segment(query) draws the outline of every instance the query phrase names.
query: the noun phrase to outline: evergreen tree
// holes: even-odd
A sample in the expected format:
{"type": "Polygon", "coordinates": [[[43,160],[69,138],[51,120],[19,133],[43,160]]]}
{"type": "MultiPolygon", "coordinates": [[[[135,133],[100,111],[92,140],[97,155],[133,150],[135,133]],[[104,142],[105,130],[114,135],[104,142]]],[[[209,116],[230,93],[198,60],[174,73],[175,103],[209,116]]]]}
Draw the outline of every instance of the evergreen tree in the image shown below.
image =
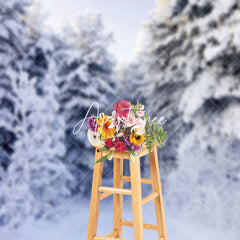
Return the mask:
{"type": "Polygon", "coordinates": [[[28,48],[30,32],[29,31],[26,20],[27,14],[25,8],[31,4],[31,1],[27,0],[24,0],[20,2],[16,0],[11,0],[7,1],[1,0],[0,3],[0,25],[1,29],[0,38],[1,43],[0,46],[0,57],[5,60],[0,62],[1,70],[5,66],[12,65],[20,59],[22,59],[28,48]]]}
{"type": "Polygon", "coordinates": [[[140,65],[146,72],[141,83],[149,86],[149,92],[144,87],[141,91],[147,100],[152,115],[160,113],[168,118],[167,128],[168,132],[168,139],[161,155],[162,160],[167,161],[163,173],[168,172],[170,160],[177,160],[179,167],[177,172],[169,177],[170,181],[167,187],[168,203],[173,205],[175,210],[184,213],[187,205],[188,216],[190,208],[193,216],[206,221],[206,215],[216,207],[223,213],[224,219],[217,212],[212,214],[212,218],[208,218],[207,224],[224,224],[231,228],[231,222],[239,221],[239,215],[235,213],[238,206],[232,202],[239,195],[239,191],[235,191],[237,182],[239,182],[237,156],[239,156],[239,126],[238,122],[239,100],[240,49],[237,39],[239,32],[239,2],[235,0],[227,1],[171,1],[167,12],[164,17],[157,8],[146,25],[145,32],[149,38],[143,46],[141,56],[145,56],[146,60],[140,65]],[[227,189],[229,185],[231,194],[224,193],[221,189],[227,189]],[[225,207],[232,205],[231,213],[225,207]]]}
{"type": "Polygon", "coordinates": [[[6,1],[8,2],[1,2],[1,12],[0,16],[1,20],[0,47],[0,67],[1,83],[0,87],[1,107],[0,111],[1,117],[1,161],[4,171],[0,170],[0,176],[2,180],[0,200],[1,204],[0,211],[0,225],[11,227],[16,227],[26,218],[32,217],[37,218],[45,216],[50,207],[57,205],[62,198],[70,195],[68,184],[73,180],[72,176],[67,169],[63,161],[66,150],[65,145],[65,122],[63,116],[59,114],[60,106],[57,99],[59,93],[56,56],[52,56],[57,38],[46,34],[30,23],[25,7],[30,5],[30,2],[6,1]]]}
{"type": "Polygon", "coordinates": [[[136,103],[138,99],[142,104],[146,104],[146,99],[142,93],[143,87],[142,89],[143,85],[146,88],[147,86],[144,82],[143,80],[144,76],[144,72],[140,64],[140,55],[139,58],[134,60],[132,63],[125,64],[123,63],[117,65],[116,72],[118,81],[117,82],[117,90],[119,98],[124,99],[126,99],[134,103],[136,103]]]}
{"type": "Polygon", "coordinates": [[[17,71],[19,62],[21,61],[28,50],[29,42],[29,33],[26,21],[27,14],[25,10],[25,6],[29,6],[30,2],[25,0],[20,2],[16,0],[3,1],[1,0],[0,3],[0,80],[1,78],[0,85],[0,180],[4,177],[2,176],[8,167],[11,161],[11,155],[13,152],[13,143],[17,139],[13,130],[15,123],[14,124],[15,119],[14,114],[15,113],[14,98],[15,93],[12,87],[12,82],[11,77],[12,77],[6,69],[8,67],[12,68],[13,71],[17,71]]]}
{"type": "Polygon", "coordinates": [[[9,69],[12,78],[13,88],[16,92],[15,101],[16,123],[15,129],[17,140],[14,147],[14,153],[12,156],[13,161],[8,170],[7,178],[2,185],[4,190],[1,194],[1,198],[3,202],[0,213],[1,224],[15,227],[19,225],[21,221],[28,217],[40,218],[45,216],[51,207],[56,205],[61,202],[61,199],[70,195],[68,184],[73,179],[63,162],[63,158],[65,154],[64,137],[65,139],[64,130],[65,122],[57,113],[59,109],[59,105],[56,99],[56,95],[59,91],[53,80],[54,67],[51,67],[49,73],[45,76],[44,97],[37,96],[34,79],[29,80],[28,74],[20,69],[18,73],[9,69]],[[15,191],[16,194],[10,194],[15,191]]]}
{"type": "MultiPolygon", "coordinates": [[[[62,79],[60,100],[66,119],[67,126],[66,130],[67,152],[66,159],[69,163],[72,170],[75,174],[78,184],[74,187],[81,191],[89,193],[89,182],[86,176],[93,165],[91,160],[94,156],[88,151],[92,148],[86,139],[85,131],[83,130],[77,135],[73,135],[73,127],[78,121],[84,118],[90,105],[95,101],[99,103],[100,111],[106,112],[110,109],[109,104],[113,105],[116,99],[115,85],[113,75],[114,60],[108,51],[108,45],[111,40],[111,36],[104,33],[103,25],[99,14],[89,13],[78,17],[75,27],[67,26],[64,28],[65,37],[68,41],[68,46],[64,47],[64,51],[58,53],[61,60],[59,75],[62,79]]],[[[96,104],[90,113],[97,114],[96,104]]]]}

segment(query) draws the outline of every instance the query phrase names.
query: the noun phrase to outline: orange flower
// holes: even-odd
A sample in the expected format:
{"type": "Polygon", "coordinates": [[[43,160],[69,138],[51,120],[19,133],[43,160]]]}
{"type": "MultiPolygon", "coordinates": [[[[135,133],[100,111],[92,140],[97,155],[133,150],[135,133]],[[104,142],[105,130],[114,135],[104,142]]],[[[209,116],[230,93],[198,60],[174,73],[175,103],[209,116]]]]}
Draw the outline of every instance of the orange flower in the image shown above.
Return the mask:
{"type": "Polygon", "coordinates": [[[105,115],[107,116],[102,116],[99,120],[98,118],[98,122],[97,122],[99,127],[98,128],[99,133],[100,131],[101,136],[103,139],[108,138],[112,138],[116,130],[115,127],[111,128],[109,128],[110,124],[111,126],[112,120],[109,116],[105,115]]]}

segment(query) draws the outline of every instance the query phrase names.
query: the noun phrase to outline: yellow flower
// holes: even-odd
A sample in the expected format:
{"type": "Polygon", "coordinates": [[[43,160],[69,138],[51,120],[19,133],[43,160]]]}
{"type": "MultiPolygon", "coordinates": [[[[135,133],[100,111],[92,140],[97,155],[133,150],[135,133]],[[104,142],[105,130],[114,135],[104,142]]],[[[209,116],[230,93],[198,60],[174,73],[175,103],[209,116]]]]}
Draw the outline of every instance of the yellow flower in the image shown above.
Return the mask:
{"type": "Polygon", "coordinates": [[[130,142],[136,145],[139,145],[144,142],[145,138],[146,139],[144,134],[140,135],[137,134],[133,132],[133,133],[130,134],[130,142]]]}
{"type": "Polygon", "coordinates": [[[99,133],[100,131],[101,136],[103,139],[108,138],[112,138],[116,130],[115,127],[111,128],[109,128],[110,124],[111,126],[112,120],[109,116],[105,115],[104,117],[103,115],[100,119],[99,118],[97,122],[99,127],[98,128],[99,133]]]}

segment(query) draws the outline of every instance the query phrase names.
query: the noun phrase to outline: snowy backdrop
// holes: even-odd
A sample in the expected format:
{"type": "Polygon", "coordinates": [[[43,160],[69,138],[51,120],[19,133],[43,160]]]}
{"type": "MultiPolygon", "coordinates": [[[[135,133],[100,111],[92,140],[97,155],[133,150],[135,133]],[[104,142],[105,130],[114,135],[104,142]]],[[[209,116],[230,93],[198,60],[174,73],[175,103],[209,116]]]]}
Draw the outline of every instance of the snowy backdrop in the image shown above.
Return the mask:
{"type": "MultiPolygon", "coordinates": [[[[180,0],[158,1],[139,33],[141,39],[135,59],[127,64],[118,62],[118,58],[109,52],[109,47],[115,35],[106,31],[100,14],[88,11],[78,17],[74,25],[66,23],[61,34],[46,31],[43,26],[44,18],[39,12],[29,10],[34,3],[30,0],[0,0],[0,209],[0,240],[52,239],[57,240],[86,239],[93,167],[94,150],[87,141],[86,125],[78,135],[73,135],[72,130],[75,124],[84,117],[90,105],[96,100],[100,106],[100,111],[109,112],[115,102],[121,99],[143,102],[150,116],[165,117],[168,121],[165,127],[168,132],[165,146],[158,150],[168,233],[169,239],[186,240],[198,240],[220,239],[224,236],[233,240],[238,240],[240,235],[240,60],[240,0],[180,0]]],[[[112,217],[111,198],[103,201],[100,206],[99,235],[111,232],[112,217]]],[[[155,224],[153,205],[149,202],[144,208],[144,222],[155,224]]],[[[104,185],[112,185],[112,161],[106,161],[104,169],[104,185]]],[[[127,195],[124,199],[124,219],[131,220],[131,200],[127,195]]],[[[142,160],[142,177],[149,177],[148,161],[142,160]]],[[[157,232],[145,231],[145,240],[157,239],[157,232]]],[[[124,226],[124,238],[133,239],[132,229],[124,226]]],[[[147,195],[152,191],[148,186],[143,186],[143,194],[147,195]]],[[[128,165],[125,161],[124,172],[129,175],[128,165]]],[[[130,187],[127,182],[125,187],[130,187]]]]}

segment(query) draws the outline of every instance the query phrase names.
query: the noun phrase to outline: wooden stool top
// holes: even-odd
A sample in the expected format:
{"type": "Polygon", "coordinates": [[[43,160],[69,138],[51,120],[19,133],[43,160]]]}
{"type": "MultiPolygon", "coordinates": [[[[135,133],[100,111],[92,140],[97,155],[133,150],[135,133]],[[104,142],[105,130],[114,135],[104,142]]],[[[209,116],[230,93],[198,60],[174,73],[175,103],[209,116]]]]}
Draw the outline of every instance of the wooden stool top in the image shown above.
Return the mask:
{"type": "MultiPolygon", "coordinates": [[[[114,149],[114,147],[111,149],[113,149],[113,153],[112,157],[114,158],[129,159],[129,153],[127,152],[118,152],[115,150],[114,149]]],[[[148,153],[148,148],[147,150],[146,145],[143,145],[140,151],[137,156],[137,157],[141,157],[147,155],[148,153]]],[[[102,156],[104,156],[112,152],[112,150],[111,151],[109,150],[106,150],[102,151],[102,156]]],[[[99,150],[105,145],[96,145],[98,146],[93,146],[98,150],[99,150]]],[[[156,143],[154,143],[153,148],[157,146],[159,145],[156,143]]]]}

